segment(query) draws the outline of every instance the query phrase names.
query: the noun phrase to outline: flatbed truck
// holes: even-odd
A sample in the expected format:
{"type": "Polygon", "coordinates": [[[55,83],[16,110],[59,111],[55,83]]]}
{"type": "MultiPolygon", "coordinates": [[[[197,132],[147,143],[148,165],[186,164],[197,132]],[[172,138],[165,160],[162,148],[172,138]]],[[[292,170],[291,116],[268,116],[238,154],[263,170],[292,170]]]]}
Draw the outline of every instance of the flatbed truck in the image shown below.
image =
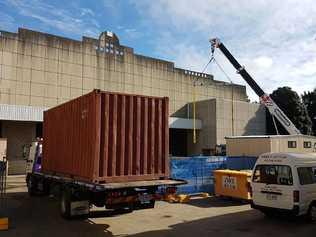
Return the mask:
{"type": "Polygon", "coordinates": [[[31,144],[29,155],[27,162],[27,173],[26,180],[28,192],[31,196],[38,195],[44,196],[47,195],[55,195],[60,201],[60,212],[63,217],[67,219],[71,219],[77,217],[85,218],[89,217],[90,210],[93,205],[97,207],[104,207],[113,210],[121,210],[125,209],[131,211],[138,209],[150,208],[154,208],[156,200],[160,199],[161,194],[158,194],[158,189],[163,190],[163,192],[168,194],[176,192],[176,186],[187,183],[182,180],[167,179],[159,180],[148,180],[124,182],[102,183],[92,183],[65,176],[61,174],[46,174],[41,171],[42,151],[42,142],[38,141],[31,144]]]}

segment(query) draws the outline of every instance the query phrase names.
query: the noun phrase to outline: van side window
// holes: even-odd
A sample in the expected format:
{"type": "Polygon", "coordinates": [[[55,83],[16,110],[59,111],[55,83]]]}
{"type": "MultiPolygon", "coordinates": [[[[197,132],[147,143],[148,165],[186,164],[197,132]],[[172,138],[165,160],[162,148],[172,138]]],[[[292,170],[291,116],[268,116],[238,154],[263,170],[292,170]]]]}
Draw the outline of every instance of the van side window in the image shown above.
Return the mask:
{"type": "Polygon", "coordinates": [[[293,185],[293,179],[291,169],[289,166],[281,165],[257,165],[254,172],[253,178],[253,182],[258,183],[274,184],[285,185],[293,185]]]}
{"type": "Polygon", "coordinates": [[[297,146],[297,145],[296,141],[288,141],[288,148],[296,148],[297,146]]]}
{"type": "Polygon", "coordinates": [[[299,169],[298,167],[298,172],[300,183],[301,185],[316,184],[316,167],[300,167],[299,169]]]}
{"type": "Polygon", "coordinates": [[[304,141],[303,146],[304,144],[304,148],[311,148],[312,146],[311,142],[309,141],[304,141]]]}

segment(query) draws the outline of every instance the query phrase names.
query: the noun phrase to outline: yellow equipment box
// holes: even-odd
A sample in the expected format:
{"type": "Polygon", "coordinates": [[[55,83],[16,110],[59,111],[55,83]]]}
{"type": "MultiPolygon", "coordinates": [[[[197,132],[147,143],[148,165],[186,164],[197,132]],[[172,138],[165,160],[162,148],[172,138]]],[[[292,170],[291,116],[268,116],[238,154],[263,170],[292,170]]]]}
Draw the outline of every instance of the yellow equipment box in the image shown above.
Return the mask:
{"type": "Polygon", "coordinates": [[[243,171],[227,170],[215,170],[214,172],[215,194],[217,196],[229,197],[241,199],[245,200],[249,200],[251,199],[250,188],[250,183],[252,171],[248,170],[243,171]]]}
{"type": "Polygon", "coordinates": [[[8,218],[0,218],[0,230],[8,230],[8,226],[9,222],[8,218]]]}

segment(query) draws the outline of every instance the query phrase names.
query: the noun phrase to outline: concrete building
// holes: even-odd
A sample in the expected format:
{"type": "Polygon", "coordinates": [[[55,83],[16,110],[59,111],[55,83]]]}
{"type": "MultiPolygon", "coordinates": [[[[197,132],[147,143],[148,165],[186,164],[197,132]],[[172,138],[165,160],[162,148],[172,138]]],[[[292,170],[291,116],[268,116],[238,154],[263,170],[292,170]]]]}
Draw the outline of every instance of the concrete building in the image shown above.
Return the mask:
{"type": "Polygon", "coordinates": [[[0,31],[0,136],[8,138],[8,158],[10,162],[10,173],[21,173],[25,164],[23,157],[23,145],[27,144],[42,134],[42,112],[47,108],[54,106],[91,91],[96,88],[110,91],[159,96],[168,96],[170,100],[170,154],[181,156],[213,152],[216,145],[225,143],[224,137],[231,135],[248,135],[265,134],[265,111],[260,105],[248,103],[245,86],[214,80],[212,75],[176,68],[173,62],[148,57],[136,54],[132,48],[121,45],[117,36],[110,32],[103,32],[98,39],[83,37],[80,41],[20,28],[17,33],[0,31]],[[196,116],[192,114],[193,88],[193,81],[199,82],[195,88],[196,116]],[[197,141],[194,145],[192,140],[193,128],[193,118],[195,118],[195,127],[197,131],[197,141]]]}

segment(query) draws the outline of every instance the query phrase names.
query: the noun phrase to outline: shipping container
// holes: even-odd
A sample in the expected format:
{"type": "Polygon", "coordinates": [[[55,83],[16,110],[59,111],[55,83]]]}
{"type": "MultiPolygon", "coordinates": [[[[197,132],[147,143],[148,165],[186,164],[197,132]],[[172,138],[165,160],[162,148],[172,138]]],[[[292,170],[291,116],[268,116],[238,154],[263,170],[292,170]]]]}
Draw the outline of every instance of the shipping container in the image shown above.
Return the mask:
{"type": "Polygon", "coordinates": [[[78,180],[100,183],[163,179],[169,178],[169,158],[168,97],[154,97],[108,92],[95,90],[90,93],[50,109],[44,112],[43,143],[43,154],[42,169],[43,173],[60,175],[78,180]]]}

